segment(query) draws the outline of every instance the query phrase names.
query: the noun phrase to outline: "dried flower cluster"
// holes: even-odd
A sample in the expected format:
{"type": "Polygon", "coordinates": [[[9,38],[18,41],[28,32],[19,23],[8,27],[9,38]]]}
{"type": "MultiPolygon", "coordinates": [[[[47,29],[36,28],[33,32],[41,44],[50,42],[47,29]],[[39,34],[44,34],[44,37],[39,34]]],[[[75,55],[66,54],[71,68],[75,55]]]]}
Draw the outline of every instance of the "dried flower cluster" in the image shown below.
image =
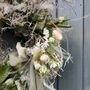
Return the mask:
{"type": "MultiPolygon", "coordinates": [[[[48,90],[55,90],[54,87],[52,85],[55,79],[55,78],[57,75],[60,75],[58,73],[59,70],[63,70],[63,66],[66,65],[66,63],[69,61],[70,58],[71,58],[71,55],[61,47],[61,42],[63,39],[64,36],[63,36],[63,31],[62,31],[62,28],[71,28],[71,26],[68,25],[67,21],[69,20],[64,17],[60,17],[56,19],[53,19],[53,17],[52,17],[53,4],[55,4],[53,0],[2,0],[0,1],[0,37],[2,39],[0,44],[2,46],[1,49],[2,51],[5,51],[7,54],[4,53],[3,55],[6,55],[6,57],[3,60],[2,64],[0,64],[0,90],[44,90],[44,88],[48,89],[48,90]],[[7,32],[10,32],[10,31],[14,33],[14,38],[16,37],[16,38],[19,37],[19,40],[16,41],[15,48],[14,49],[10,47],[6,49],[8,49],[8,51],[2,48],[4,44],[5,45],[6,43],[5,42],[8,42],[3,40],[3,36],[6,33],[7,34],[7,32]],[[53,82],[50,81],[51,79],[54,79],[53,82]],[[39,89],[39,86],[42,87],[42,89],[39,89]],[[40,85],[38,86],[38,83],[40,83],[40,85]],[[38,89],[36,89],[36,86],[38,89]]],[[[9,43],[9,45],[13,44],[13,43],[9,43]]],[[[13,40],[12,38],[11,40],[13,40]]],[[[9,37],[6,37],[9,38],[9,37]]],[[[11,33],[10,34],[11,35],[11,33]]]]}

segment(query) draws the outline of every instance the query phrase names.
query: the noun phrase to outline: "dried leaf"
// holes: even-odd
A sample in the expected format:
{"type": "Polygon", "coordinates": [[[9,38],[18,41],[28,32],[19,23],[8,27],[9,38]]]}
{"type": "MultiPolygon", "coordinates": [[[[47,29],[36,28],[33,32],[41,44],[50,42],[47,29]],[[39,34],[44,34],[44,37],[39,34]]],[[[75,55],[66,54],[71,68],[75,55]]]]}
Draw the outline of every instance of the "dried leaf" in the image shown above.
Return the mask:
{"type": "Polygon", "coordinates": [[[4,65],[0,65],[0,83],[2,83],[8,76],[10,71],[10,67],[8,65],[2,64],[4,65]]]}

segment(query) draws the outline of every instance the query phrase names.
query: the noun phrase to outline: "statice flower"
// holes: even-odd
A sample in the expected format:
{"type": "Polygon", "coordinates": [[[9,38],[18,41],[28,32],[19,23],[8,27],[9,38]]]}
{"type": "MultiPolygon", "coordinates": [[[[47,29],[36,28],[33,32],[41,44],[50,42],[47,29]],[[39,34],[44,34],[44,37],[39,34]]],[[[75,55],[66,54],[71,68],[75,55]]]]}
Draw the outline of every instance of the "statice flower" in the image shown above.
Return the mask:
{"type": "Polygon", "coordinates": [[[45,27],[43,33],[45,36],[43,38],[46,40],[42,43],[41,44],[41,49],[44,53],[46,48],[48,48],[46,47],[50,45],[48,43],[49,33],[49,29],[48,31],[45,27]]]}

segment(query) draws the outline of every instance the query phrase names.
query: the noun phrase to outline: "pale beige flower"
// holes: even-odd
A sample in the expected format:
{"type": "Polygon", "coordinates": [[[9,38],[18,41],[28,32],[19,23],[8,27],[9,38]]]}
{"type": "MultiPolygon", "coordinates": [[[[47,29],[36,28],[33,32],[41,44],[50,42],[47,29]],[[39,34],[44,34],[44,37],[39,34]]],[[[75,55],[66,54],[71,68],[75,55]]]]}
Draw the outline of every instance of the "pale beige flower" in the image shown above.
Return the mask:
{"type": "Polygon", "coordinates": [[[46,54],[42,54],[40,58],[40,61],[45,62],[47,62],[49,60],[49,56],[46,54]]]}
{"type": "Polygon", "coordinates": [[[53,34],[52,32],[53,36],[54,37],[58,40],[62,40],[63,38],[62,32],[61,32],[57,30],[53,30],[53,34]]]}

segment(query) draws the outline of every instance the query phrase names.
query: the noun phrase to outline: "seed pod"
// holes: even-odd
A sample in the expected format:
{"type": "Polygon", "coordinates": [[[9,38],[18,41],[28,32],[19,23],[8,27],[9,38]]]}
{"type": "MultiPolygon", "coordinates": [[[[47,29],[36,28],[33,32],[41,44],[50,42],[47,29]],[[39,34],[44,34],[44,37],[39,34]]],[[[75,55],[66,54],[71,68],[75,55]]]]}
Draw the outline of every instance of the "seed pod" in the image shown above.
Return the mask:
{"type": "Polygon", "coordinates": [[[46,65],[42,65],[39,70],[40,74],[45,75],[46,74],[48,70],[46,65]]]}
{"type": "Polygon", "coordinates": [[[62,32],[60,32],[56,30],[54,30],[52,34],[53,34],[54,37],[58,40],[62,40],[63,38],[62,32]]]}
{"type": "Polygon", "coordinates": [[[55,39],[52,37],[50,37],[49,40],[49,42],[53,44],[54,42],[55,44],[55,39]]]}

